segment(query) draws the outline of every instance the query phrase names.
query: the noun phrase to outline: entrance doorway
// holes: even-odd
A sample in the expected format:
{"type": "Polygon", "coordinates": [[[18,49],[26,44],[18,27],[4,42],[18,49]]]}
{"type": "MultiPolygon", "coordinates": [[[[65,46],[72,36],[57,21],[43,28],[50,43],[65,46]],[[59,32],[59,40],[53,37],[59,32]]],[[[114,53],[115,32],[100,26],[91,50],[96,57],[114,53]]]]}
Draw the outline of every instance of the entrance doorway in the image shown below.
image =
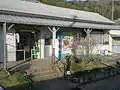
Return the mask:
{"type": "Polygon", "coordinates": [[[49,57],[52,56],[52,34],[44,34],[45,44],[44,51],[45,49],[44,53],[45,57],[49,57]]]}
{"type": "Polygon", "coordinates": [[[17,42],[16,45],[17,43],[17,48],[16,57],[17,61],[22,60],[28,59],[26,60],[31,59],[31,55],[33,55],[32,57],[33,59],[38,58],[38,55],[40,58],[40,53],[37,53],[40,52],[39,46],[37,45],[39,45],[38,42],[38,32],[37,31],[29,30],[21,30],[18,32],[19,38],[20,39],[15,42],[17,42]],[[36,51],[36,55],[35,57],[35,53],[36,51]],[[37,51],[36,50],[37,48],[37,51]],[[34,52],[34,55],[33,54],[34,52]]]}

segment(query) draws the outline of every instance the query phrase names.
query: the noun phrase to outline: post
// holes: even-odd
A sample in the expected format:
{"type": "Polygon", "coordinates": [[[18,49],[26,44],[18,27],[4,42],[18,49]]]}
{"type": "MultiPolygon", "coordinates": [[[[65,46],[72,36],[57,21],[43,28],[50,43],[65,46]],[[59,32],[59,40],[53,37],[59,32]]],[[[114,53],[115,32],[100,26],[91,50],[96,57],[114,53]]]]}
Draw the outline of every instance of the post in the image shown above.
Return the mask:
{"type": "Polygon", "coordinates": [[[66,77],[66,68],[64,63],[64,80],[66,77]]]}
{"type": "Polygon", "coordinates": [[[92,30],[93,29],[84,29],[85,33],[86,31],[87,36],[86,36],[88,40],[88,44],[89,44],[87,53],[88,57],[90,53],[90,34],[92,30]]]}
{"type": "Polygon", "coordinates": [[[24,62],[26,60],[25,55],[25,49],[24,52],[24,62]]]}
{"type": "Polygon", "coordinates": [[[53,60],[53,64],[55,64],[55,45],[56,33],[57,32],[55,27],[53,27],[53,33],[52,31],[53,35],[53,44],[52,42],[53,46],[53,50],[52,54],[54,54],[52,56],[53,60]]]}
{"type": "Polygon", "coordinates": [[[111,11],[112,9],[111,19],[113,22],[114,18],[114,0],[112,0],[112,7],[111,11]]]}
{"type": "Polygon", "coordinates": [[[6,52],[7,48],[6,50],[6,32],[7,28],[6,21],[3,25],[3,36],[4,48],[4,68],[6,71],[7,67],[7,63],[6,52]]]}
{"type": "Polygon", "coordinates": [[[109,49],[110,53],[109,53],[111,56],[112,52],[111,54],[112,50],[112,37],[109,33],[109,49]]]}
{"type": "Polygon", "coordinates": [[[52,33],[52,37],[53,35],[52,40],[53,40],[52,43],[52,63],[55,64],[55,45],[56,33],[60,28],[57,28],[57,30],[54,26],[52,29],[49,27],[48,28],[52,33]]]}

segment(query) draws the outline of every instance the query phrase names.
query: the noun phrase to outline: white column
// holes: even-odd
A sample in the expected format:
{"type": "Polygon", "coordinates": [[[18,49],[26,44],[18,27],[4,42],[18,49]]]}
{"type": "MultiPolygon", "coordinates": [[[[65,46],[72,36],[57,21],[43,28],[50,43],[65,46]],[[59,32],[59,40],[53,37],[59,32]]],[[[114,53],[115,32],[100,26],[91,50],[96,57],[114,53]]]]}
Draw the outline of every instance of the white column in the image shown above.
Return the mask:
{"type": "Polygon", "coordinates": [[[87,35],[86,38],[88,38],[88,43],[89,45],[87,49],[87,52],[85,52],[88,56],[90,53],[90,34],[92,30],[93,29],[84,29],[84,31],[85,31],[87,35]]]}
{"type": "Polygon", "coordinates": [[[53,27],[53,33],[52,31],[53,39],[53,45],[52,43],[53,47],[54,49],[56,44],[55,43],[56,37],[56,33],[57,31],[55,27],[53,27]]]}
{"type": "Polygon", "coordinates": [[[60,28],[60,27],[56,29],[55,27],[50,28],[49,26],[48,28],[52,33],[53,37],[52,38],[53,42],[52,40],[52,62],[54,65],[55,61],[55,48],[56,42],[55,44],[56,37],[56,33],[60,28]]]}
{"type": "Polygon", "coordinates": [[[1,25],[0,28],[0,62],[4,62],[4,47],[3,34],[3,29],[1,25]]]}
{"type": "Polygon", "coordinates": [[[42,60],[43,57],[44,59],[44,50],[45,44],[44,35],[44,31],[42,27],[41,31],[41,35],[40,35],[41,37],[40,41],[41,45],[40,43],[41,47],[40,45],[40,51],[41,55],[40,55],[42,60]]]}
{"type": "Polygon", "coordinates": [[[112,51],[112,38],[110,34],[109,35],[109,51],[112,51]]]}

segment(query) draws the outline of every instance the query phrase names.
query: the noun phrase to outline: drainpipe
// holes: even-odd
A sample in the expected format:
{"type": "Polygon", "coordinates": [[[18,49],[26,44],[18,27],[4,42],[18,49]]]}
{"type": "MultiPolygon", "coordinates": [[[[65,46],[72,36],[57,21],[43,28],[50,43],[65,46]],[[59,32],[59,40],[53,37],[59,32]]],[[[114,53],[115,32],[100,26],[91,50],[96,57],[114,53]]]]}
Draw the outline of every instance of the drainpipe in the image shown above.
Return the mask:
{"type": "Polygon", "coordinates": [[[57,32],[60,28],[61,27],[57,28],[53,27],[52,28],[48,27],[48,28],[52,33],[52,37],[53,35],[52,40],[52,64],[55,64],[55,47],[56,43],[55,45],[56,34],[57,32]]]}

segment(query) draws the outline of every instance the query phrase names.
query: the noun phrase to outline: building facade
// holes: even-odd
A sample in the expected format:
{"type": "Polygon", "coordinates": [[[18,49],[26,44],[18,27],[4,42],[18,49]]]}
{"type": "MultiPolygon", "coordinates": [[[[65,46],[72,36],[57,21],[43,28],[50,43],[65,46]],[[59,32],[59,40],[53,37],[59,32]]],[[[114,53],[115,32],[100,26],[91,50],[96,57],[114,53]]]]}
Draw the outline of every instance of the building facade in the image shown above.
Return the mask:
{"type": "MultiPolygon", "coordinates": [[[[53,56],[53,53],[57,58],[61,58],[69,54],[72,54],[72,50],[73,48],[72,46],[76,37],[84,38],[89,34],[90,36],[97,44],[93,51],[93,54],[100,54],[102,50],[103,51],[112,51],[112,49],[116,52],[115,50],[112,42],[114,38],[113,38],[109,32],[109,30],[119,30],[120,26],[115,25],[115,23],[108,19],[96,13],[75,10],[62,8],[43,4],[41,3],[30,2],[26,1],[14,0],[10,1],[6,0],[0,0],[3,3],[0,3],[0,55],[0,61],[2,62],[6,60],[9,61],[14,61],[30,59],[36,59],[36,58],[40,59],[53,56]]],[[[106,52],[106,55],[111,53],[106,52]]],[[[77,51],[74,52],[78,55],[77,51]]],[[[116,47],[119,48],[119,45],[116,47]]]]}

